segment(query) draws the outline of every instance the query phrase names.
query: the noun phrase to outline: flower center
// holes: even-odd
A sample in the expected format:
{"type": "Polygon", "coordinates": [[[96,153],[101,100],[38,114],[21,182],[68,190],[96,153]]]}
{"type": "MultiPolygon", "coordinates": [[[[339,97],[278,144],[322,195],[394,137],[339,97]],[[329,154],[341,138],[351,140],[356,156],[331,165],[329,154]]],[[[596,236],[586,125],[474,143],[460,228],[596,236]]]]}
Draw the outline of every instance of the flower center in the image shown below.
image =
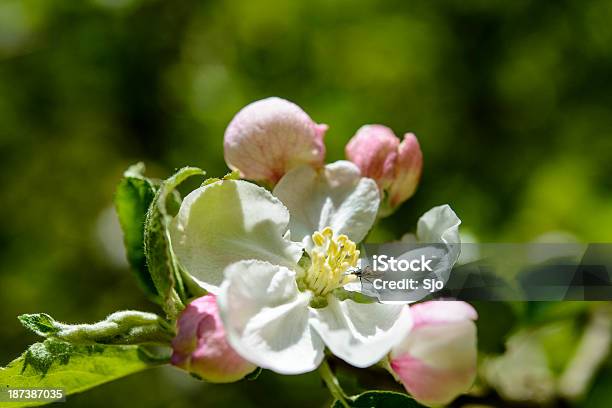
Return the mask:
{"type": "Polygon", "coordinates": [[[327,227],[324,230],[315,232],[312,236],[314,246],[310,252],[311,263],[304,276],[304,282],[306,287],[312,291],[315,295],[324,296],[333,290],[350,282],[355,277],[347,273],[348,269],[356,266],[359,258],[360,251],[356,249],[356,244],[345,235],[340,235],[335,238],[331,228],[327,227]]]}

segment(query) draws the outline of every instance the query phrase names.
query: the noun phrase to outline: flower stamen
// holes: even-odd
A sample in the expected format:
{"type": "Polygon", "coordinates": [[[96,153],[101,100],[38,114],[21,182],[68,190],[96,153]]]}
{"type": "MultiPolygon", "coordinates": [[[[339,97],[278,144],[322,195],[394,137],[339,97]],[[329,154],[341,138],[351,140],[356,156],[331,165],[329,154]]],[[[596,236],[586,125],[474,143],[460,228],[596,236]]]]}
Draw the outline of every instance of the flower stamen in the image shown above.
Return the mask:
{"type": "Polygon", "coordinates": [[[311,264],[304,276],[304,282],[306,287],[312,291],[315,295],[322,296],[326,295],[335,289],[348,283],[353,279],[352,275],[346,273],[347,270],[356,266],[359,258],[359,251],[355,243],[349,239],[346,235],[340,235],[335,238],[331,228],[327,227],[321,231],[318,231],[311,235],[314,246],[309,254],[311,258],[311,264]]]}

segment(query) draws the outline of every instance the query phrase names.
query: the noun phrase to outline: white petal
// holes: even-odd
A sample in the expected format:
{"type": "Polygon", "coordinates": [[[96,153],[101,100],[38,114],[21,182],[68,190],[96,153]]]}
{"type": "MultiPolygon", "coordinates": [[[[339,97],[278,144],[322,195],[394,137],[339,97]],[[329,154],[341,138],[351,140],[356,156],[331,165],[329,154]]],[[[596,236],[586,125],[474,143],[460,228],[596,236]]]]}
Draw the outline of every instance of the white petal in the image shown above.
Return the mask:
{"type": "Polygon", "coordinates": [[[459,369],[473,365],[476,359],[476,327],[474,322],[478,317],[476,310],[468,303],[460,301],[429,301],[413,305],[410,310],[413,322],[413,327],[409,335],[394,347],[391,353],[392,358],[399,355],[408,354],[438,369],[444,370],[459,369]]]}
{"type": "MultiPolygon", "coordinates": [[[[460,220],[450,206],[442,205],[433,208],[425,213],[419,220],[417,225],[416,240],[419,245],[398,258],[415,259],[422,255],[432,260],[431,271],[413,277],[422,281],[426,279],[436,279],[444,284],[448,281],[451,272],[460,255],[461,249],[461,242],[459,231],[460,220]]],[[[421,300],[431,293],[421,284],[418,289],[406,293],[406,299],[412,302],[421,300]]],[[[410,244],[415,243],[413,236],[406,234],[401,241],[410,244]]]]}
{"type": "Polygon", "coordinates": [[[299,292],[295,279],[295,272],[283,267],[260,261],[251,260],[238,262],[229,266],[225,271],[226,279],[221,287],[218,302],[229,343],[244,358],[260,366],[282,374],[299,374],[315,370],[323,359],[323,344],[318,334],[311,329],[309,322],[309,308],[310,294],[299,292]]]}
{"type": "Polygon", "coordinates": [[[412,324],[408,306],[400,305],[388,305],[376,303],[363,304],[348,300],[341,301],[333,296],[328,296],[328,307],[313,310],[313,316],[311,323],[320,335],[333,354],[341,358],[350,364],[357,367],[368,367],[378,362],[389,352],[391,348],[405,337],[409,331],[412,324]]]}
{"type": "Polygon", "coordinates": [[[421,327],[412,331],[405,341],[397,346],[397,350],[410,350],[410,355],[424,362],[430,366],[442,370],[456,370],[473,366],[476,359],[476,327],[473,321],[468,320],[452,321],[448,323],[421,327]]]}
{"type": "Polygon", "coordinates": [[[442,301],[429,301],[417,304],[410,309],[413,320],[414,327],[426,325],[443,324],[461,321],[477,320],[478,316],[477,311],[468,303],[461,301],[442,301]]]}
{"type": "Polygon", "coordinates": [[[229,264],[246,259],[256,259],[268,261],[274,264],[293,267],[302,255],[301,245],[283,238],[289,221],[289,213],[282,203],[265,189],[245,181],[228,180],[215,183],[196,189],[185,198],[171,228],[171,235],[173,248],[182,266],[207,290],[216,293],[223,279],[223,271],[229,264]]]}
{"type": "Polygon", "coordinates": [[[419,220],[417,226],[417,235],[419,243],[460,243],[459,228],[461,221],[449,205],[442,205],[433,208],[426,212],[419,220]]]}
{"type": "Polygon", "coordinates": [[[338,161],[327,165],[321,171],[317,171],[308,166],[301,166],[287,173],[279,182],[274,190],[274,194],[287,206],[291,215],[290,226],[292,240],[300,240],[316,231],[330,226],[336,234],[345,234],[355,242],[361,242],[375,221],[380,200],[378,188],[373,180],[361,177],[359,169],[353,163],[346,161],[338,161]]]}

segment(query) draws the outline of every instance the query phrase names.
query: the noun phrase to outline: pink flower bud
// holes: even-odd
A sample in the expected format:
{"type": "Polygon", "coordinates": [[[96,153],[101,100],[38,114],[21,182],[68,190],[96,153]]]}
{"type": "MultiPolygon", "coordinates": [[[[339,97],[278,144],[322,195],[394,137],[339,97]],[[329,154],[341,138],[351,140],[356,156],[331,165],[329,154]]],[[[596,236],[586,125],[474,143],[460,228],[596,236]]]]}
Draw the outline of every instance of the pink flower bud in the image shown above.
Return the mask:
{"type": "Polygon", "coordinates": [[[226,339],[225,332],[219,313],[215,295],[206,295],[191,302],[181,314],[178,321],[178,333],[172,342],[173,354],[171,358],[171,363],[196,375],[207,381],[218,383],[224,383],[238,381],[258,367],[244,359],[231,348],[226,339]]]}
{"type": "Polygon", "coordinates": [[[345,151],[347,158],[352,161],[360,168],[362,176],[371,178],[375,180],[381,188],[385,188],[389,187],[395,176],[395,168],[399,144],[399,140],[395,135],[392,130],[385,126],[379,125],[365,125],[360,128],[346,146],[345,151]]]}
{"type": "Polygon", "coordinates": [[[224,139],[225,161],[232,170],[239,170],[243,178],[260,181],[276,182],[289,170],[301,164],[309,164],[317,167],[323,164],[325,152],[323,137],[327,129],[327,125],[317,124],[297,105],[281,98],[271,97],[251,103],[238,112],[231,122],[226,130],[224,139]]]}
{"type": "Polygon", "coordinates": [[[477,361],[476,328],[474,321],[478,318],[476,311],[468,303],[457,301],[430,301],[415,305],[410,308],[413,320],[413,328],[407,336],[393,348],[389,356],[391,369],[410,394],[421,403],[429,405],[440,405],[447,404],[460,394],[469,390],[475,378],[477,361]]]}
{"type": "Polygon", "coordinates": [[[390,128],[380,125],[367,125],[360,128],[347,145],[345,149],[346,156],[359,167],[363,176],[374,179],[385,196],[385,201],[380,211],[386,215],[414,194],[420,178],[422,169],[422,153],[416,136],[411,133],[406,134],[402,142],[397,138],[390,128]]]}
{"type": "Polygon", "coordinates": [[[416,137],[413,133],[406,133],[403,140],[399,145],[395,168],[395,178],[389,190],[389,194],[390,206],[393,208],[401,204],[413,195],[416,190],[421,175],[423,159],[419,143],[416,137]]]}

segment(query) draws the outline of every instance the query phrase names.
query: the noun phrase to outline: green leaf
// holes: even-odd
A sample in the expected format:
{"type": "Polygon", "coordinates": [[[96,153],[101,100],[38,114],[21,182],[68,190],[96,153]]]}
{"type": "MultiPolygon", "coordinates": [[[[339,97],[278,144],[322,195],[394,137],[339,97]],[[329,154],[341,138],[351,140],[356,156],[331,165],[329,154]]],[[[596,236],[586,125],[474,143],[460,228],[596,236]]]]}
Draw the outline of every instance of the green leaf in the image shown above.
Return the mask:
{"type": "Polygon", "coordinates": [[[92,324],[66,324],[57,321],[47,314],[26,314],[18,317],[21,323],[27,328],[42,336],[69,342],[73,344],[89,344],[93,343],[106,344],[169,344],[175,334],[168,324],[160,317],[152,313],[136,311],[120,311],[109,315],[105,320],[92,324]]]}
{"type": "Polygon", "coordinates": [[[240,179],[240,175],[239,171],[235,170],[220,178],[217,177],[205,179],[201,186],[205,186],[211,184],[221,181],[226,180],[238,180],[240,179]]]}
{"type": "MultiPolygon", "coordinates": [[[[350,407],[361,408],[418,408],[423,406],[406,394],[389,391],[367,391],[347,401],[350,407]]],[[[332,404],[332,408],[344,408],[344,404],[337,400],[332,404]]]]}
{"type": "Polygon", "coordinates": [[[41,336],[46,337],[47,335],[57,333],[60,329],[55,326],[55,321],[50,315],[43,313],[38,314],[27,314],[18,316],[19,321],[21,322],[23,326],[41,336]]]}
{"type": "Polygon", "coordinates": [[[171,247],[168,226],[172,219],[168,209],[168,202],[176,204],[178,200],[175,189],[180,184],[189,177],[197,175],[205,175],[204,171],[198,168],[190,167],[181,168],[175,175],[163,181],[152,202],[145,220],[144,246],[147,263],[152,280],[161,299],[161,303],[164,310],[169,317],[174,318],[184,308],[183,303],[187,297],[181,275],[181,271],[171,247]]]}
{"type": "MultiPolygon", "coordinates": [[[[49,339],[44,342],[34,344],[21,356],[0,370],[0,388],[62,388],[67,395],[74,394],[111,381],[158,365],[143,357],[137,346],[81,345],[77,346],[54,339],[49,339]]],[[[14,407],[40,405],[45,403],[12,403],[0,403],[0,407],[14,407]]]]}
{"type": "Polygon", "coordinates": [[[238,170],[234,170],[229,173],[226,174],[223,178],[223,180],[240,180],[240,173],[238,170]]]}
{"type": "Polygon", "coordinates": [[[156,189],[153,181],[144,177],[144,164],[139,163],[132,166],[124,173],[124,177],[118,186],[115,195],[114,201],[119,220],[124,236],[124,243],[129,264],[134,272],[140,286],[150,299],[154,300],[158,297],[155,285],[148,271],[144,249],[144,228],[146,215],[155,195],[156,189]]]}

